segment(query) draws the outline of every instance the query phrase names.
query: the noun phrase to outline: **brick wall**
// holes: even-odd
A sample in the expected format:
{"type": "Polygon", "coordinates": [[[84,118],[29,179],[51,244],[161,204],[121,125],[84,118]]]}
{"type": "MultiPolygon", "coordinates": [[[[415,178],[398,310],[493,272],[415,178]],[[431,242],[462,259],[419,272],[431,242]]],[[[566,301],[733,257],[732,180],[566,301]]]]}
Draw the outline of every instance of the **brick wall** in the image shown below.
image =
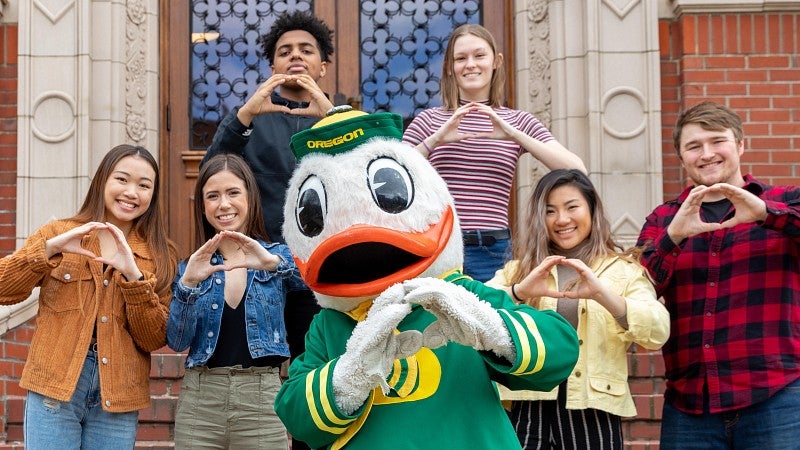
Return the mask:
{"type": "MultiPolygon", "coordinates": [[[[17,108],[17,46],[18,28],[16,24],[0,24],[0,257],[9,254],[15,247],[16,202],[17,108]]],[[[18,387],[18,381],[27,354],[27,350],[33,330],[33,324],[26,324],[5,335],[0,342],[0,449],[15,449],[15,445],[4,445],[3,443],[22,439],[21,423],[25,392],[18,387]]]]}
{"type": "Polygon", "coordinates": [[[664,198],[669,199],[678,195],[684,185],[684,176],[672,143],[672,128],[680,110],[704,100],[713,100],[727,105],[739,114],[744,122],[745,152],[742,158],[743,173],[749,173],[770,183],[800,185],[800,55],[800,13],[766,13],[685,15],[673,21],[661,21],[660,26],[660,44],[662,79],[662,115],[664,198]]]}
{"type": "Polygon", "coordinates": [[[663,360],[660,351],[649,351],[634,344],[628,354],[629,382],[631,391],[638,413],[636,417],[623,420],[623,433],[626,450],[640,450],[659,449],[658,443],[660,434],[660,423],[664,389],[664,369],[663,360]]]}
{"type": "Polygon", "coordinates": [[[166,347],[152,354],[151,371],[151,397],[152,403],[150,408],[140,411],[139,424],[136,449],[170,449],[174,447],[172,440],[174,435],[173,430],[174,417],[182,378],[184,373],[184,365],[185,355],[174,353],[166,347]]]}
{"type": "Polygon", "coordinates": [[[16,24],[0,25],[0,255],[4,255],[14,250],[15,246],[16,202],[17,138],[17,39],[18,33],[16,24]]]}

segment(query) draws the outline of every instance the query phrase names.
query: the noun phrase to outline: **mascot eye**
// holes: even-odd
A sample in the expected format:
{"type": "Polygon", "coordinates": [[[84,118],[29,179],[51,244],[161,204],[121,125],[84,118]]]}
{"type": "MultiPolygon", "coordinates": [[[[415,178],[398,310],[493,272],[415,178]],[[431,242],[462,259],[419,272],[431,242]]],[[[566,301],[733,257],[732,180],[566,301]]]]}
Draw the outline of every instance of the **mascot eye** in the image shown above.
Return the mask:
{"type": "Polygon", "coordinates": [[[389,213],[395,214],[406,210],[412,202],[414,193],[411,178],[406,168],[393,159],[389,158],[379,158],[370,163],[368,169],[368,182],[374,200],[381,209],[389,213]]]}
{"type": "Polygon", "coordinates": [[[327,213],[326,208],[326,199],[325,190],[319,178],[315,176],[311,176],[303,182],[300,188],[295,214],[298,227],[304,235],[311,237],[319,235],[323,231],[325,217],[327,213]]]}

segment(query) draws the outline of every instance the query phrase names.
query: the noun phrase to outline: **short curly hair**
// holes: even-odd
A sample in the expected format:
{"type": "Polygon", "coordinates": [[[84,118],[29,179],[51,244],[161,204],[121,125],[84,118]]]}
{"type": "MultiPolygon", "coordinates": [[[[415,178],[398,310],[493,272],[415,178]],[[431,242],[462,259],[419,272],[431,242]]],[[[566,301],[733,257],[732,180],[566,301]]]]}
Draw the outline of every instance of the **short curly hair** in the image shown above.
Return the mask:
{"type": "Polygon", "coordinates": [[[281,36],[287,32],[297,30],[306,31],[316,39],[318,48],[323,62],[330,62],[330,56],[334,51],[332,40],[333,31],[321,20],[309,13],[300,11],[294,11],[285,13],[278,17],[268,32],[261,37],[261,45],[263,54],[271,66],[274,62],[275,51],[277,43],[281,36]]]}

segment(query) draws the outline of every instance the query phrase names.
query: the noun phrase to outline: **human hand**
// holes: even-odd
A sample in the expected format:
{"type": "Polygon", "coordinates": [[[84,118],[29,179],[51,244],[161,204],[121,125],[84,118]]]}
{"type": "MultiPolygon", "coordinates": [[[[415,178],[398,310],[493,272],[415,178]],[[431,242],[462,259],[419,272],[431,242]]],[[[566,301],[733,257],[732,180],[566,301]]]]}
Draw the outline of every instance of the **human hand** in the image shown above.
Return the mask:
{"type": "Polygon", "coordinates": [[[95,259],[97,256],[92,252],[82,247],[82,238],[96,230],[103,230],[107,228],[106,224],[98,222],[89,222],[65,232],[46,241],[45,246],[45,253],[48,258],[60,253],[70,253],[83,255],[95,259]]]}
{"type": "Polygon", "coordinates": [[[559,264],[573,268],[578,273],[578,278],[577,289],[569,291],[565,291],[561,293],[563,297],[572,298],[582,298],[598,300],[603,299],[605,292],[605,287],[596,276],[592,270],[581,259],[569,259],[565,258],[558,262],[559,264]]]}
{"type": "Polygon", "coordinates": [[[212,274],[223,269],[224,265],[212,265],[211,260],[218,248],[223,238],[221,234],[216,234],[202,245],[188,258],[185,270],[180,281],[182,285],[190,288],[194,288],[202,281],[206,279],[212,274]]]}
{"type": "Polygon", "coordinates": [[[271,102],[271,93],[279,86],[285,83],[290,76],[282,74],[274,74],[259,86],[255,92],[238,111],[237,116],[242,124],[249,127],[254,117],[261,114],[277,112],[290,112],[290,109],[284,105],[276,105],[271,102]]]}
{"type": "Polygon", "coordinates": [[[99,231],[99,236],[101,251],[101,256],[95,258],[95,260],[116,268],[128,281],[135,281],[143,276],[137,265],[132,251],[127,242],[125,234],[117,227],[110,222],[106,222],[106,228],[99,231]]]}
{"type": "Polygon", "coordinates": [[[536,267],[521,281],[515,285],[514,291],[518,297],[530,304],[540,297],[544,296],[556,298],[565,297],[565,294],[559,291],[550,289],[548,281],[552,268],[566,259],[564,256],[556,255],[552,255],[547,257],[536,267]]]}
{"type": "Polygon", "coordinates": [[[257,241],[239,232],[224,230],[217,234],[223,239],[236,244],[239,251],[233,253],[231,257],[225,260],[222,267],[225,271],[239,268],[244,268],[256,270],[275,270],[282,260],[281,257],[272,254],[267,250],[257,241]]]}
{"type": "MultiPolygon", "coordinates": [[[[582,260],[576,259],[564,259],[558,263],[572,268],[578,273],[577,289],[571,291],[563,292],[565,297],[577,299],[591,299],[595,301],[605,308],[614,318],[618,320],[626,314],[627,308],[627,303],[624,298],[602,282],[597,277],[590,267],[585,264],[582,260]]],[[[623,326],[627,329],[627,324],[623,326]]]]}
{"type": "Polygon", "coordinates": [[[734,217],[725,221],[719,225],[723,228],[731,228],[742,223],[749,223],[766,220],[767,214],[766,203],[754,194],[742,188],[726,183],[718,183],[708,188],[707,192],[721,194],[730,200],[735,210],[734,217]]]}
{"type": "Polygon", "coordinates": [[[323,118],[327,113],[334,106],[313,78],[307,74],[301,74],[299,75],[287,75],[287,80],[291,80],[299,86],[307,91],[311,94],[311,98],[309,102],[309,106],[304,108],[297,108],[289,110],[289,114],[323,118]]]}
{"type": "Polygon", "coordinates": [[[485,137],[485,133],[460,133],[458,130],[461,120],[470,112],[476,110],[476,103],[468,103],[457,108],[450,117],[430,138],[431,142],[428,144],[432,147],[448,143],[458,142],[465,139],[485,137]]]}
{"type": "Polygon", "coordinates": [[[703,221],[700,215],[702,202],[705,196],[710,192],[707,186],[700,185],[693,188],[685,200],[681,205],[667,229],[667,233],[675,244],[679,244],[685,239],[706,232],[714,231],[722,228],[721,224],[717,223],[708,223],[703,221]]]}
{"type": "Polygon", "coordinates": [[[482,137],[499,140],[516,140],[514,136],[520,132],[517,129],[497,114],[497,113],[493,108],[488,105],[480,103],[474,103],[474,107],[473,111],[475,111],[488,116],[492,123],[493,127],[492,132],[483,134],[482,137]]]}
{"type": "Polygon", "coordinates": [[[256,270],[273,270],[281,263],[281,258],[268,252],[259,242],[239,232],[224,230],[215,235],[194,252],[188,259],[181,282],[185,287],[195,287],[201,282],[217,271],[227,271],[240,268],[244,268],[256,270]],[[225,258],[221,264],[212,265],[211,260],[220,247],[228,247],[236,250],[227,252],[225,258]]]}

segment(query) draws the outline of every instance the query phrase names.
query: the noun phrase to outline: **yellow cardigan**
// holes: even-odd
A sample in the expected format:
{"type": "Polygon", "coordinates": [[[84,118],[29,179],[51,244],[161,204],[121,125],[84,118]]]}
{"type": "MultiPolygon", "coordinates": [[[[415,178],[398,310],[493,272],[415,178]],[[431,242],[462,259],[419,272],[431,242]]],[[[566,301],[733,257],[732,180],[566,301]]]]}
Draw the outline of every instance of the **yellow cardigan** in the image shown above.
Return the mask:
{"type": "MultiPolygon", "coordinates": [[[[78,222],[61,220],[46,224],[29,237],[25,245],[14,253],[0,260],[0,304],[5,305],[17,303],[27,298],[35,286],[41,286],[36,327],[20,382],[21,387],[61,401],[69,401],[75,389],[96,324],[102,407],[109,412],[125,412],[138,410],[150,406],[149,384],[150,352],[164,346],[170,297],[169,292],[160,298],[155,292],[154,264],[147,245],[137,233],[133,232],[127,239],[144,280],[126,281],[123,275],[111,266],[103,273],[103,264],[81,255],[73,254],[56,255],[48,260],[45,255],[45,241],[77,226],[78,222]]],[[[99,241],[96,233],[83,238],[83,247],[99,255],[99,241]]]]}
{"type": "MultiPolygon", "coordinates": [[[[668,311],[657,299],[654,288],[641,265],[613,256],[593,265],[592,269],[600,281],[609,286],[626,300],[628,329],[624,329],[603,306],[593,300],[580,298],[578,308],[579,315],[577,331],[580,348],[578,362],[567,380],[567,409],[598,409],[623,417],[631,417],[637,414],[628,383],[627,350],[633,342],[649,350],[659,350],[669,337],[670,319],[668,311]]],[[[558,387],[549,392],[511,391],[499,386],[502,400],[557,400],[558,387]]],[[[498,288],[507,288],[510,284],[509,280],[516,268],[518,261],[509,261],[486,285],[498,288]]],[[[542,297],[538,306],[540,310],[556,310],[558,300],[550,297],[542,297]]],[[[549,289],[557,289],[558,284],[556,267],[552,269],[549,284],[549,289]]]]}

